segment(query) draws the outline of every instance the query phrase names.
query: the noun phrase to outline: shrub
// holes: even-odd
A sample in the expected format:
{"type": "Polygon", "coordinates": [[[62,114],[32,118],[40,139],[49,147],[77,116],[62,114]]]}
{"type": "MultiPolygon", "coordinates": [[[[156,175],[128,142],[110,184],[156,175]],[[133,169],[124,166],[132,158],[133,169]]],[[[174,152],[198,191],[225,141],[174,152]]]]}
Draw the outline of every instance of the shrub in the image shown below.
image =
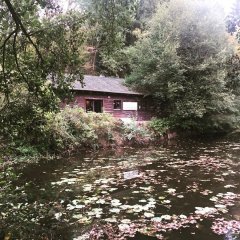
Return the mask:
{"type": "Polygon", "coordinates": [[[108,142],[112,140],[112,133],[114,129],[115,123],[115,119],[111,115],[104,113],[87,113],[82,109],[78,107],[71,107],[67,106],[58,113],[47,113],[46,116],[47,122],[44,130],[45,132],[46,140],[45,144],[52,150],[60,149],[74,149],[77,147],[92,147],[94,148],[99,147],[100,142],[103,141],[108,142]]]}
{"type": "Polygon", "coordinates": [[[148,142],[152,140],[152,134],[150,130],[148,129],[147,125],[141,124],[140,124],[134,120],[133,120],[128,123],[124,124],[123,129],[123,137],[125,141],[131,141],[132,143],[141,144],[148,142]]]}
{"type": "Polygon", "coordinates": [[[150,121],[149,126],[149,128],[153,131],[155,135],[161,135],[161,136],[167,133],[167,131],[171,128],[171,124],[169,120],[165,118],[160,119],[154,118],[150,121]]]}
{"type": "Polygon", "coordinates": [[[15,148],[16,154],[23,156],[36,156],[38,155],[38,151],[34,146],[26,145],[19,145],[19,146],[15,148]]]}

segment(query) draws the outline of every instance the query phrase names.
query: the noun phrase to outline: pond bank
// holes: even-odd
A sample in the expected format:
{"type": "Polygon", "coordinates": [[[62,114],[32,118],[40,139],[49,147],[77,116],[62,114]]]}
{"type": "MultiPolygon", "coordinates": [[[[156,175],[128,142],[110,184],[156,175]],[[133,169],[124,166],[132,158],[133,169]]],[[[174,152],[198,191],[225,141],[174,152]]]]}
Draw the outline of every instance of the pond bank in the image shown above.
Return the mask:
{"type": "Polygon", "coordinates": [[[42,156],[54,154],[61,155],[65,154],[70,155],[74,152],[84,149],[91,149],[96,150],[102,148],[112,148],[128,146],[130,145],[139,146],[154,144],[164,141],[169,138],[173,138],[176,133],[169,133],[170,128],[169,123],[166,119],[153,119],[148,122],[138,122],[132,119],[126,124],[122,121],[113,117],[112,115],[105,113],[98,113],[92,112],[86,113],[82,108],[66,106],[58,112],[45,113],[41,124],[37,132],[30,132],[24,135],[9,136],[8,141],[0,147],[0,151],[6,146],[5,155],[0,156],[0,160],[6,161],[10,160],[8,156],[15,156],[20,159],[29,157],[34,159],[42,156]]]}
{"type": "Polygon", "coordinates": [[[124,147],[142,147],[153,146],[166,143],[175,139],[177,136],[176,132],[170,131],[167,125],[159,120],[153,120],[149,122],[137,122],[134,119],[125,123],[120,120],[114,118],[108,114],[85,113],[80,108],[66,108],[58,113],[53,115],[49,115],[44,131],[44,137],[40,137],[32,142],[26,142],[18,140],[10,142],[11,141],[2,141],[0,145],[0,159],[1,167],[3,167],[14,164],[20,164],[35,163],[43,159],[53,159],[61,157],[69,157],[80,152],[89,150],[96,151],[100,149],[116,149],[124,147]]]}

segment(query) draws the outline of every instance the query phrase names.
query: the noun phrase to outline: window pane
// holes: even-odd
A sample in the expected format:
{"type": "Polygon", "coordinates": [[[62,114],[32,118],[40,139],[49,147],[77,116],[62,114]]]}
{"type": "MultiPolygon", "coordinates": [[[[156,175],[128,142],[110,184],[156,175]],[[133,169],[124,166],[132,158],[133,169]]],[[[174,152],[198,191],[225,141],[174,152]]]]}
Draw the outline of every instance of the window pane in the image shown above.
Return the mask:
{"type": "Polygon", "coordinates": [[[114,100],[113,105],[113,109],[116,110],[121,110],[121,100],[114,100]]]}

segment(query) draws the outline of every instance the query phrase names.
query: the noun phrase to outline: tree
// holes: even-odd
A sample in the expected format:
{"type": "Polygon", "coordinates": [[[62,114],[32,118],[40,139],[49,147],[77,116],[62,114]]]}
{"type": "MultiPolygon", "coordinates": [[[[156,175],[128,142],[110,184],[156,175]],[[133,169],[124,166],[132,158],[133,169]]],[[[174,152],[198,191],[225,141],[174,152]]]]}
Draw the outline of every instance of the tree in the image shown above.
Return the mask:
{"type": "Polygon", "coordinates": [[[135,17],[138,0],[92,0],[88,1],[84,0],[78,0],[81,9],[87,13],[88,13],[88,26],[89,32],[88,45],[92,47],[95,53],[93,63],[94,70],[107,75],[123,75],[125,70],[124,54],[122,50],[127,44],[127,37],[126,37],[131,30],[131,26],[133,21],[135,17]]]}
{"type": "Polygon", "coordinates": [[[238,0],[236,0],[233,6],[231,11],[227,17],[226,20],[227,31],[232,34],[236,32],[238,32],[237,27],[239,27],[240,21],[240,1],[238,0]]]}
{"type": "Polygon", "coordinates": [[[170,0],[140,0],[138,6],[137,10],[137,14],[136,19],[142,21],[140,22],[144,22],[148,20],[156,13],[156,9],[158,8],[158,5],[165,3],[163,2],[167,2],[170,0]]]}
{"type": "Polygon", "coordinates": [[[215,130],[221,128],[226,128],[226,121],[220,122],[228,115],[234,116],[238,111],[235,102],[236,96],[227,86],[227,77],[228,75],[227,60],[231,58],[233,51],[233,47],[229,44],[225,29],[225,24],[221,13],[217,7],[202,1],[173,0],[160,6],[156,14],[149,25],[148,31],[144,32],[140,41],[133,47],[128,50],[132,72],[128,78],[128,84],[146,94],[150,94],[154,96],[161,110],[159,115],[171,118],[175,123],[183,128],[187,128],[194,129],[198,131],[215,130]]]}
{"type": "Polygon", "coordinates": [[[67,92],[71,81],[78,75],[81,80],[81,68],[83,61],[81,58],[81,49],[84,39],[84,35],[82,27],[84,21],[84,17],[71,11],[67,15],[61,14],[60,8],[52,1],[48,0],[30,1],[32,0],[5,0],[1,3],[0,16],[0,56],[1,60],[0,65],[0,94],[1,98],[0,107],[0,123],[1,125],[0,134],[12,138],[17,138],[29,142],[38,142],[38,139],[41,135],[45,112],[57,110],[59,102],[58,98],[62,93],[67,92]]]}

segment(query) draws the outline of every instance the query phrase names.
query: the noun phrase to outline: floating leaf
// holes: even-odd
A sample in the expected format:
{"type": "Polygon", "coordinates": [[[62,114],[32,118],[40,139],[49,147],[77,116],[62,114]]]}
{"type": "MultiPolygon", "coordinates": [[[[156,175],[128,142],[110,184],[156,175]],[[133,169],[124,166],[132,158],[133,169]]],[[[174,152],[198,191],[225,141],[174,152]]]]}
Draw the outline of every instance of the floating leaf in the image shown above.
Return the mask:
{"type": "Polygon", "coordinates": [[[145,211],[144,216],[148,218],[153,218],[154,216],[154,214],[150,212],[146,212],[145,211]]]}
{"type": "Polygon", "coordinates": [[[131,222],[131,220],[129,219],[123,219],[122,218],[121,223],[128,224],[132,223],[131,222]]]}
{"type": "Polygon", "coordinates": [[[111,208],[109,211],[113,213],[120,213],[120,209],[118,208],[111,208]]]}
{"type": "Polygon", "coordinates": [[[115,207],[122,205],[123,204],[119,201],[121,200],[115,199],[114,199],[111,201],[111,205],[115,207]]]}
{"type": "Polygon", "coordinates": [[[125,232],[129,232],[130,230],[130,226],[127,224],[119,224],[118,227],[120,231],[125,232]]]}
{"type": "Polygon", "coordinates": [[[54,215],[57,220],[61,220],[60,219],[63,214],[60,212],[59,213],[55,213],[54,215]]]}
{"type": "Polygon", "coordinates": [[[117,221],[117,219],[115,218],[108,218],[104,219],[104,221],[112,223],[116,223],[117,221]]]}

